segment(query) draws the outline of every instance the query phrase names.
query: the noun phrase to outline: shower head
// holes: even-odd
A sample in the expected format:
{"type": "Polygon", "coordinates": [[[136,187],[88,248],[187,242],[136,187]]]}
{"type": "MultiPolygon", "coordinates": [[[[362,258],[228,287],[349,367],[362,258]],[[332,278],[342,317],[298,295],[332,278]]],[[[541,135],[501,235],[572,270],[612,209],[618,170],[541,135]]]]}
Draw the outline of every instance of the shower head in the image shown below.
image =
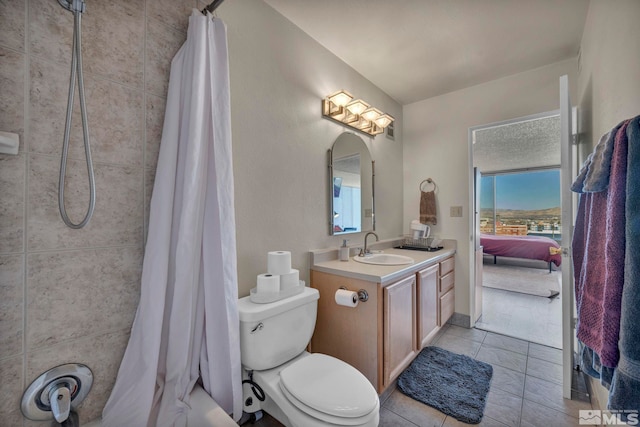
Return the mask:
{"type": "Polygon", "coordinates": [[[75,12],[83,13],[85,10],[85,1],[83,0],[58,0],[59,4],[64,8],[72,12],[77,13],[75,12]]]}

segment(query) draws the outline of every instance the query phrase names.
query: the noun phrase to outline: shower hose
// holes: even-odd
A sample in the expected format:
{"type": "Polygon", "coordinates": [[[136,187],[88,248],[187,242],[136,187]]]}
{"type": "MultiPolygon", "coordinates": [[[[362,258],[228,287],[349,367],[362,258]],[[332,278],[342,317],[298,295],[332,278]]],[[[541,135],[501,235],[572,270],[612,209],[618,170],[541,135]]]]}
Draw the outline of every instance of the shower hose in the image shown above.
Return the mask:
{"type": "MultiPolygon", "coordinates": [[[[82,10],[73,9],[74,17],[74,26],[72,55],[70,79],[64,136],[60,170],[58,196],[60,214],[65,224],[69,227],[75,229],[80,229],[87,225],[92,217],[95,205],[95,184],[93,166],[89,142],[88,124],[85,99],[82,65],[81,38],[81,18],[82,10]],[[84,218],[80,223],[73,223],[69,218],[66,211],[64,198],[65,180],[73,107],[75,92],[75,81],[77,75],[85,155],[88,175],[90,196],[88,209],[84,218]]],[[[60,4],[67,8],[62,1],[60,4]]]]}

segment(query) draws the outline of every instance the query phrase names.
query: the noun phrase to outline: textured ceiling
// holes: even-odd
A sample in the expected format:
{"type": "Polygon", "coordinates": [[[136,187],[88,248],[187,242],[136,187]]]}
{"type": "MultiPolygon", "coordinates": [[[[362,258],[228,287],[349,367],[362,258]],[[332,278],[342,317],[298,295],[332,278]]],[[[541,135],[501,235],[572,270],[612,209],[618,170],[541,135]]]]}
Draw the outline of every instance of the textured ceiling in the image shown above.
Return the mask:
{"type": "Polygon", "coordinates": [[[577,56],[589,4],[588,0],[264,0],[271,6],[401,104],[406,104],[475,85],[577,56]]]}
{"type": "Polygon", "coordinates": [[[481,172],[496,172],[512,170],[521,170],[548,167],[559,167],[561,163],[560,146],[560,119],[559,115],[552,116],[480,129],[473,132],[473,156],[474,166],[478,167],[481,172]]]}

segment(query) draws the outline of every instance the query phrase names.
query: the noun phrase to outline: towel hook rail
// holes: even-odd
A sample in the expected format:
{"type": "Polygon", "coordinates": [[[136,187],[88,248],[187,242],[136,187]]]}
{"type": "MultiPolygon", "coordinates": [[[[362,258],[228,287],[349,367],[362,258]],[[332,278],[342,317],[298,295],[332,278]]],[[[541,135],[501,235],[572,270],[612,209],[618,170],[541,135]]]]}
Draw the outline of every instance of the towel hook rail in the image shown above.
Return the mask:
{"type": "Polygon", "coordinates": [[[427,178],[420,183],[419,188],[421,192],[424,191],[422,187],[423,187],[423,184],[427,183],[433,185],[433,190],[431,191],[435,191],[437,190],[437,186],[435,182],[432,178],[427,178]]]}

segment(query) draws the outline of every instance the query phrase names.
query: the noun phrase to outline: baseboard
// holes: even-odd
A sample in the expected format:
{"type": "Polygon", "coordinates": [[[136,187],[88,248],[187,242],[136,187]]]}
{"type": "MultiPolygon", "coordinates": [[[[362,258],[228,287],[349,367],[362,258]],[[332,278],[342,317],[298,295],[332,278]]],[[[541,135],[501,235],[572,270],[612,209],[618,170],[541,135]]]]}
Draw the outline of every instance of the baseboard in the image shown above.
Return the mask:
{"type": "Polygon", "coordinates": [[[609,390],[601,384],[600,384],[599,380],[587,375],[584,376],[587,378],[587,384],[589,393],[591,398],[591,402],[593,409],[595,409],[603,411],[607,411],[607,406],[609,394],[609,390]]]}
{"type": "Polygon", "coordinates": [[[455,312],[454,313],[451,317],[447,322],[449,324],[462,327],[469,329],[471,326],[470,316],[455,312]]]}

